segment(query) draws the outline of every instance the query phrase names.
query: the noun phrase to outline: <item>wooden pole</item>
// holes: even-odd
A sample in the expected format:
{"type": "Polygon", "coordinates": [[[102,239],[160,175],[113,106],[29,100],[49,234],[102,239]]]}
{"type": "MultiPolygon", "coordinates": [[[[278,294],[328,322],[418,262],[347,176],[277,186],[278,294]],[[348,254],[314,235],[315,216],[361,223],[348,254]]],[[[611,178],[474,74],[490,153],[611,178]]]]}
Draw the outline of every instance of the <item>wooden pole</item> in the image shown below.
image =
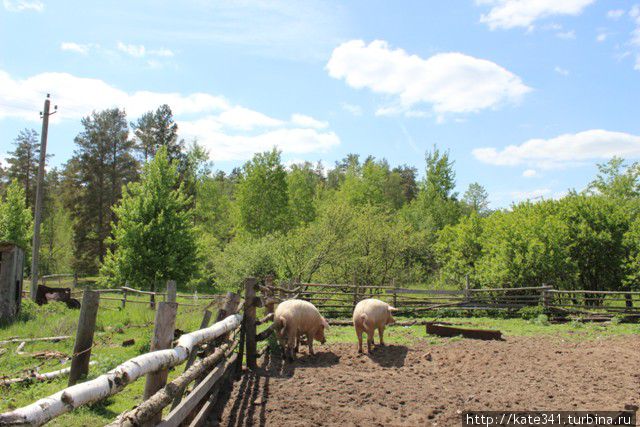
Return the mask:
{"type": "Polygon", "coordinates": [[[174,280],[171,280],[167,281],[167,290],[166,301],[169,302],[176,302],[177,296],[177,288],[176,283],[174,280]]]}
{"type": "Polygon", "coordinates": [[[465,302],[469,302],[470,298],[470,282],[469,275],[465,275],[465,283],[464,298],[465,302]]]}
{"type": "Polygon", "coordinates": [[[88,372],[92,346],[100,296],[98,292],[88,290],[84,290],[83,295],[82,302],[73,354],[73,359],[72,359],[68,385],[74,385],[82,376],[86,376],[88,372]]]}
{"type": "Polygon", "coordinates": [[[44,188],[44,181],[48,132],[49,116],[55,113],[50,113],[50,95],[47,94],[44,104],[44,110],[42,114],[43,123],[42,124],[41,141],[39,153],[39,162],[36,189],[36,195],[34,211],[34,223],[32,245],[31,288],[30,286],[31,298],[35,302],[38,283],[39,255],[40,243],[40,234],[44,188]]]}
{"type": "Polygon", "coordinates": [[[393,306],[396,308],[398,308],[397,301],[397,295],[398,285],[396,282],[395,278],[392,279],[393,291],[393,306]]]}
{"type": "Polygon", "coordinates": [[[76,272],[74,272],[73,279],[73,288],[76,289],[78,285],[78,273],[76,272]]]}
{"type": "MultiPolygon", "coordinates": [[[[151,352],[158,350],[170,349],[174,336],[175,322],[177,311],[177,304],[170,302],[160,302],[158,305],[155,318],[154,333],[150,348],[151,352]]],[[[168,374],[168,370],[164,369],[151,373],[147,374],[144,392],[144,400],[148,400],[152,396],[166,384],[168,374]]],[[[152,425],[157,424],[161,418],[161,413],[160,415],[152,425]]]]}
{"type": "Polygon", "coordinates": [[[354,287],[353,301],[353,305],[355,308],[356,304],[357,306],[358,300],[359,287],[358,282],[354,275],[354,279],[353,283],[354,283],[353,289],[354,287]]]}
{"type": "Polygon", "coordinates": [[[545,289],[542,290],[542,294],[543,304],[545,310],[549,308],[551,303],[552,293],[548,292],[554,288],[551,286],[546,286],[545,284],[545,289]]]}
{"type": "Polygon", "coordinates": [[[245,281],[245,292],[244,315],[246,350],[246,359],[247,367],[252,370],[257,369],[257,353],[256,330],[256,310],[255,303],[256,295],[255,290],[257,282],[255,278],[247,278],[245,281]]]}
{"type": "Polygon", "coordinates": [[[121,308],[124,309],[126,305],[127,297],[127,291],[126,287],[122,287],[124,288],[121,288],[122,293],[121,308]]]}

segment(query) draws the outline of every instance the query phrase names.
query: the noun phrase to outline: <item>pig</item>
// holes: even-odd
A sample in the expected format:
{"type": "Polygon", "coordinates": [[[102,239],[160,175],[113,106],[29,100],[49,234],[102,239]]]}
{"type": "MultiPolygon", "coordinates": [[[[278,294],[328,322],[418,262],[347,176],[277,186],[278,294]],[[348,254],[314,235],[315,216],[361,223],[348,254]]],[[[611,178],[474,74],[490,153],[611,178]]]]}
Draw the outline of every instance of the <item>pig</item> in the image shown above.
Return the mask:
{"type": "Polygon", "coordinates": [[[367,344],[368,352],[371,353],[374,342],[374,330],[378,329],[380,341],[380,345],[384,347],[384,330],[387,325],[395,323],[392,313],[397,309],[380,300],[371,298],[373,299],[365,299],[359,302],[354,309],[353,316],[353,322],[358,340],[358,353],[363,353],[362,340],[362,333],[366,331],[367,337],[367,344]]]}
{"type": "Polygon", "coordinates": [[[313,344],[314,339],[323,344],[326,342],[324,330],[329,327],[328,323],[313,304],[303,300],[294,299],[284,301],[277,306],[274,316],[275,329],[278,340],[283,350],[283,355],[291,360],[295,360],[295,356],[300,337],[304,335],[309,348],[309,354],[314,355],[313,344]]]}

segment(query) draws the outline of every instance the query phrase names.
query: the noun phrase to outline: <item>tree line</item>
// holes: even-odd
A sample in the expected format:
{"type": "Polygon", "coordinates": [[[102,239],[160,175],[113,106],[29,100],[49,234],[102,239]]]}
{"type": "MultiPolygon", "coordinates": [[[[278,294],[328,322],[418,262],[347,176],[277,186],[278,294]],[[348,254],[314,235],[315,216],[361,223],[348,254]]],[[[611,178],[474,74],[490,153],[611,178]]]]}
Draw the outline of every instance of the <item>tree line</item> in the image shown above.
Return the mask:
{"type": "MultiPolygon", "coordinates": [[[[250,161],[228,173],[213,170],[208,153],[194,141],[188,144],[181,138],[169,106],[164,105],[129,124],[123,110],[111,109],[93,113],[82,119],[82,131],[75,137],[75,153],[64,165],[47,172],[43,220],[42,273],[77,271],[84,275],[98,275],[106,286],[120,286],[126,283],[150,289],[170,278],[185,286],[224,289],[240,287],[244,277],[272,275],[281,279],[374,285],[396,282],[434,287],[462,287],[468,276],[473,287],[507,287],[552,285],[558,288],[600,290],[637,289],[640,272],[640,165],[617,158],[598,166],[598,174],[584,191],[571,191],[560,199],[517,203],[506,209],[490,210],[487,191],[478,183],[472,183],[462,195],[456,193],[455,170],[450,154],[435,147],[426,153],[422,179],[414,166],[402,165],[392,167],[386,160],[350,154],[327,169],[320,163],[303,162],[286,168],[277,149],[255,154],[250,161]]],[[[38,134],[33,130],[19,132],[3,172],[4,199],[0,205],[0,238],[29,246],[38,156],[38,134]]]]}

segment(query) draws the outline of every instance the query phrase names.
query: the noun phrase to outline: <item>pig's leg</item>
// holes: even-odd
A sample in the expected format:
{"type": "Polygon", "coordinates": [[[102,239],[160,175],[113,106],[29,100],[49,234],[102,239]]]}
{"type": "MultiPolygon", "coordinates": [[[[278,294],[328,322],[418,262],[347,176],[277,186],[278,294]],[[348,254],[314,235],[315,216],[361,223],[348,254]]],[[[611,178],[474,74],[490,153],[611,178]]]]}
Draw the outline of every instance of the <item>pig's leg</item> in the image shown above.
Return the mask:
{"type": "Polygon", "coordinates": [[[290,360],[293,361],[295,360],[296,356],[295,350],[297,338],[297,331],[290,331],[288,337],[287,343],[289,355],[290,360]]]}
{"type": "Polygon", "coordinates": [[[378,329],[380,341],[380,345],[383,346],[385,346],[384,339],[384,332],[385,326],[383,325],[378,328],[378,329]]]}
{"type": "Polygon", "coordinates": [[[374,340],[373,339],[375,330],[372,329],[367,331],[367,342],[368,352],[371,353],[373,348],[374,342],[374,340]]]}
{"type": "Polygon", "coordinates": [[[356,333],[358,340],[358,353],[363,353],[363,346],[362,337],[363,331],[362,327],[356,326],[355,327],[356,333]]]}
{"type": "Polygon", "coordinates": [[[313,348],[313,338],[314,334],[308,333],[307,336],[308,345],[309,349],[309,353],[310,355],[314,355],[315,354],[313,348]]]}

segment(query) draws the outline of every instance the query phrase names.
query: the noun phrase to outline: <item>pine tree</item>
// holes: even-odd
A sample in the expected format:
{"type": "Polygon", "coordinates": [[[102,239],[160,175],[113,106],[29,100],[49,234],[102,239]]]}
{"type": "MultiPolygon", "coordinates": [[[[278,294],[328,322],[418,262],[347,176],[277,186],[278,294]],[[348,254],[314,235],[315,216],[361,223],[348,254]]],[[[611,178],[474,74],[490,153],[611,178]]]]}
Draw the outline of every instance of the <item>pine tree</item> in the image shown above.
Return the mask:
{"type": "Polygon", "coordinates": [[[102,282],[109,285],[123,285],[128,281],[144,288],[154,290],[156,284],[171,279],[183,284],[188,282],[196,272],[196,238],[193,227],[193,213],[189,208],[191,201],[183,190],[175,164],[169,161],[166,148],[161,146],[153,160],[145,165],[140,181],[126,185],[120,204],[113,208],[117,221],[113,225],[113,237],[110,241],[114,249],[109,251],[100,272],[102,282]]]}
{"type": "Polygon", "coordinates": [[[7,173],[9,180],[17,180],[23,187],[27,206],[33,209],[35,202],[35,196],[36,190],[40,148],[38,139],[40,138],[35,130],[26,128],[19,133],[14,142],[15,150],[8,153],[7,162],[9,166],[7,173]]]}
{"type": "Polygon", "coordinates": [[[81,119],[84,130],[74,139],[78,147],[65,167],[65,184],[66,204],[74,218],[74,240],[75,266],[78,271],[88,273],[95,273],[102,262],[107,250],[104,240],[109,236],[114,218],[111,208],[120,198],[123,185],[136,179],[138,174],[138,164],[133,155],[134,142],[128,138],[128,127],[124,111],[117,109],[109,109],[81,119]]]}
{"type": "Polygon", "coordinates": [[[173,118],[173,114],[171,108],[165,104],[159,107],[156,111],[150,111],[144,114],[135,122],[131,124],[136,140],[136,149],[139,153],[141,160],[145,162],[153,158],[160,147],[166,147],[170,161],[183,159],[184,141],[178,139],[178,127],[173,118]]]}

